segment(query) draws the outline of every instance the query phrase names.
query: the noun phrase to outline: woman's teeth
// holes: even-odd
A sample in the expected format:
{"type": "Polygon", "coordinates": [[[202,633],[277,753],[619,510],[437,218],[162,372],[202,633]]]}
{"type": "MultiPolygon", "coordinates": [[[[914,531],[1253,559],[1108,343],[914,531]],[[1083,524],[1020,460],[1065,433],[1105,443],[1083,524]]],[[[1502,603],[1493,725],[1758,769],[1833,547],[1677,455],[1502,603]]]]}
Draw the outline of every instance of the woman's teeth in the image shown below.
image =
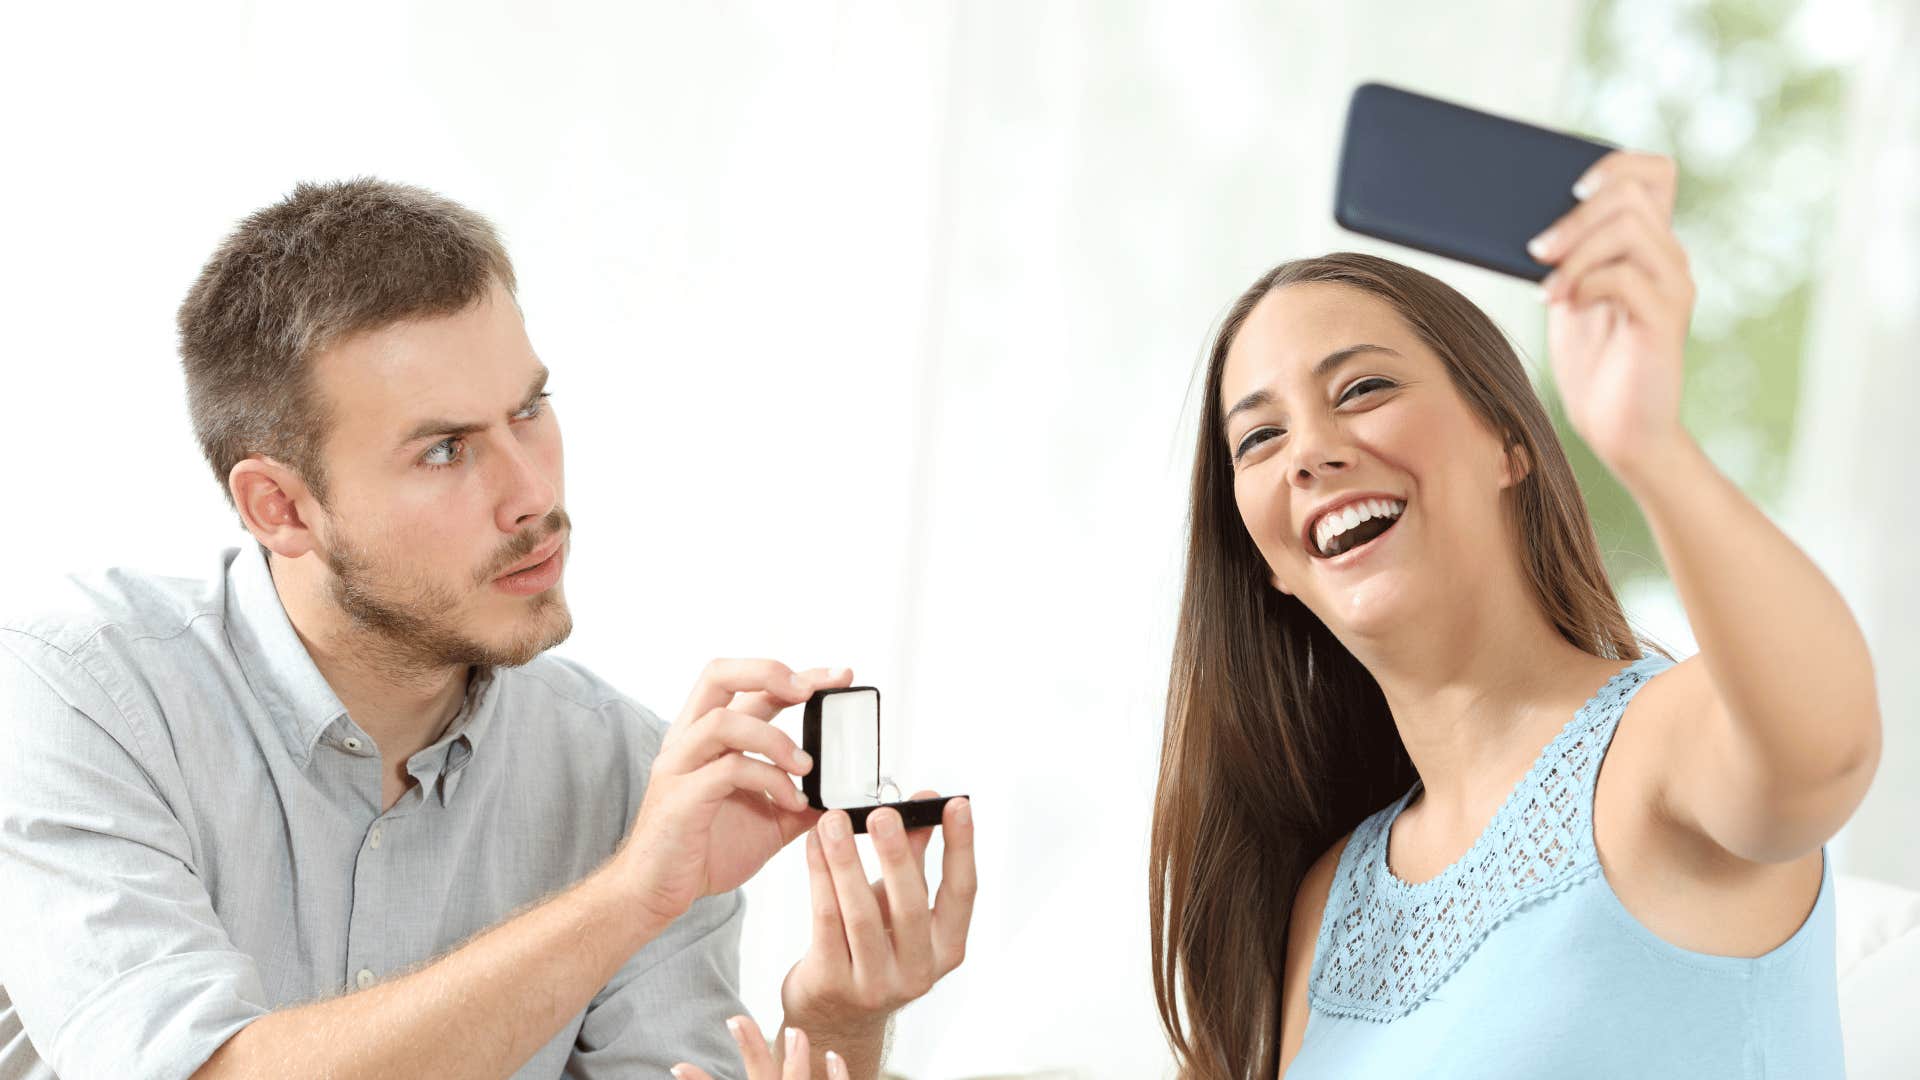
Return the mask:
{"type": "MultiPolygon", "coordinates": [[[[1360,538],[1345,536],[1366,521],[1378,519],[1395,520],[1404,512],[1406,504],[1403,500],[1381,499],[1371,499],[1352,504],[1324,516],[1315,526],[1315,542],[1322,557],[1333,557],[1358,544],[1351,542],[1360,538]]],[[[1379,533],[1370,530],[1370,537],[1379,533]]]]}

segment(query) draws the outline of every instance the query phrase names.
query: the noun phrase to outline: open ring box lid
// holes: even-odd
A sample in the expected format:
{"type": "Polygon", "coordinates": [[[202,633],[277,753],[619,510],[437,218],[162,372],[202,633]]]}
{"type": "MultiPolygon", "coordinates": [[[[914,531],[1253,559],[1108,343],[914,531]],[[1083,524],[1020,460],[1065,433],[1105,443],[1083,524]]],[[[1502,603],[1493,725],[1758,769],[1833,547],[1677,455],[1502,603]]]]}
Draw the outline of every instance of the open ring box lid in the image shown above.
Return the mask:
{"type": "Polygon", "coordinates": [[[802,787],[810,805],[819,810],[839,809],[848,813],[854,833],[865,833],[868,815],[884,805],[898,810],[907,830],[939,825],[945,804],[958,795],[916,800],[900,800],[898,788],[882,774],[880,749],[880,693],[875,687],[853,687],[816,691],[805,704],[803,724],[803,749],[813,758],[814,768],[802,777],[802,787]],[[885,801],[890,792],[894,801],[885,801]]]}

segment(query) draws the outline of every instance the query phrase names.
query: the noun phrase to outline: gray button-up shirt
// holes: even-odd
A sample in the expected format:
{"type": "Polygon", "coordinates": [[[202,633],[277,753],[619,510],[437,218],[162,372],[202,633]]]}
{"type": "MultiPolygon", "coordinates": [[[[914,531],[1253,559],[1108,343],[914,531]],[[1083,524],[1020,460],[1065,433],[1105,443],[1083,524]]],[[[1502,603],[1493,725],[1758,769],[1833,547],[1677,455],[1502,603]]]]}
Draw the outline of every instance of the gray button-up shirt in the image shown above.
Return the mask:
{"type": "MultiPolygon", "coordinates": [[[[383,814],[378,750],[323,679],[286,617],[260,549],[227,550],[210,582],[112,572],[59,585],[63,598],[49,613],[0,618],[0,1078],[187,1077],[236,1031],[270,1010],[355,990],[439,956],[526,905],[583,877],[614,852],[638,809],[663,723],[577,664],[548,654],[522,667],[475,672],[463,708],[442,737],[406,763],[416,785],[383,814]]],[[[730,1076],[740,1068],[723,1021],[736,1012],[741,895],[708,897],[631,958],[601,992],[515,1075],[522,1077],[659,1075],[682,1059],[730,1076]]]]}

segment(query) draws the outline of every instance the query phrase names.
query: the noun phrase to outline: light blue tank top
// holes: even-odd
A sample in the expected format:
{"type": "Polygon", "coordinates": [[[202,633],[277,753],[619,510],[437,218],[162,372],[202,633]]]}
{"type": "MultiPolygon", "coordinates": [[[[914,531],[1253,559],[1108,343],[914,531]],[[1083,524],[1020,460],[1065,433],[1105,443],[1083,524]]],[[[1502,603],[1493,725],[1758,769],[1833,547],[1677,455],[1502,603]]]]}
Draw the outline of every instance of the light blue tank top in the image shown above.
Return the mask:
{"type": "Polygon", "coordinates": [[[1469,852],[1426,883],[1408,884],[1387,870],[1388,829],[1420,784],[1357,826],[1339,860],[1321,924],[1309,983],[1310,1017],[1286,1080],[1367,1077],[1536,1077],[1839,1078],[1844,1076],[1837,996],[1832,870],[1823,847],[1821,888],[1811,912],[1790,939],[1760,957],[1740,958],[1693,952],[1659,938],[1624,909],[1602,872],[1594,843],[1592,810],[1596,776],[1621,714],[1637,688],[1672,663],[1654,655],[1622,668],[1546,747],[1469,852]]]}

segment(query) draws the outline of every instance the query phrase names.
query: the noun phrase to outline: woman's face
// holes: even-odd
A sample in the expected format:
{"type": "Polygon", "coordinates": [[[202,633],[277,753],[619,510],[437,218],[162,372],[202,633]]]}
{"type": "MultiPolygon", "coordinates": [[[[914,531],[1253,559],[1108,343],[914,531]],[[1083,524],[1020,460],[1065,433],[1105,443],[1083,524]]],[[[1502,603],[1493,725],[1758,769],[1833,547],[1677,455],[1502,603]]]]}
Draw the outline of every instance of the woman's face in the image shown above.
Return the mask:
{"type": "Polygon", "coordinates": [[[1257,304],[1229,349],[1222,377],[1221,408],[1238,510],[1278,589],[1296,596],[1344,641],[1439,627],[1416,627],[1417,620],[1454,617],[1457,603],[1472,603],[1491,574],[1512,565],[1510,536],[1501,512],[1500,491],[1514,482],[1498,438],[1484,427],[1453,386],[1442,360],[1424,345],[1384,300],[1346,285],[1309,283],[1275,289],[1257,304]],[[1338,526],[1365,516],[1364,505],[1377,518],[1344,535],[1316,527],[1324,510],[1346,506],[1356,496],[1355,513],[1325,516],[1338,526]]]}

